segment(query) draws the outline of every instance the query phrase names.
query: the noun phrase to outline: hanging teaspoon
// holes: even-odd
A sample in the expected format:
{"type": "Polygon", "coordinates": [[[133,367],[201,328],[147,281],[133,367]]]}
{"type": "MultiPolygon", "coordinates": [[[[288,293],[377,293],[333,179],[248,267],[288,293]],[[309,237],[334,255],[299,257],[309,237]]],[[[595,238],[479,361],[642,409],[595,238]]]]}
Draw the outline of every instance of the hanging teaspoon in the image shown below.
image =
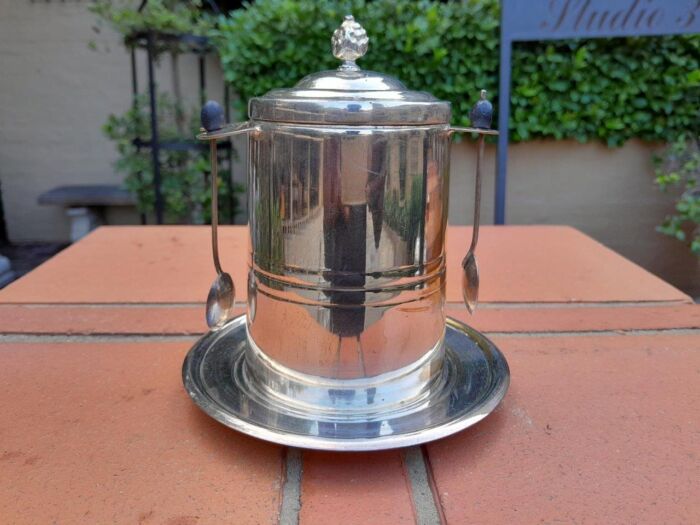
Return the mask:
{"type": "MultiPolygon", "coordinates": [[[[479,132],[475,182],[475,201],[472,238],[468,252],[462,262],[463,273],[462,278],[462,293],[465,304],[470,314],[474,313],[478,305],[479,283],[479,272],[476,251],[479,234],[481,193],[482,173],[485,145],[485,133],[479,132]]],[[[487,91],[481,89],[480,99],[471,110],[470,117],[472,125],[478,132],[490,130],[493,114],[493,105],[486,99],[487,91]]]]}
{"type": "MultiPolygon", "coordinates": [[[[209,291],[206,304],[206,323],[212,329],[221,327],[230,319],[235,297],[235,287],[231,275],[223,271],[219,260],[218,243],[218,175],[217,140],[214,138],[209,140],[210,148],[211,178],[211,219],[212,253],[214,265],[217,275],[212,284],[209,291]]],[[[201,113],[201,120],[202,128],[207,132],[213,132],[224,127],[224,109],[216,101],[208,101],[203,107],[201,113]]]]}

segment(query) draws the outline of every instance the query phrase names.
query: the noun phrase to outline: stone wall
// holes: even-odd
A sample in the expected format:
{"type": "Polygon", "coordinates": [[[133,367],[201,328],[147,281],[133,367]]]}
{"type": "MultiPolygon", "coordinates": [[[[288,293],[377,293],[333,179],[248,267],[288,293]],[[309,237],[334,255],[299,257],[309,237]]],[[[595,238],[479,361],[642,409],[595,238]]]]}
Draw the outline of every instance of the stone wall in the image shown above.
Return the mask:
{"type": "MultiPolygon", "coordinates": [[[[0,180],[7,224],[11,240],[67,240],[69,230],[66,216],[59,208],[40,206],[35,203],[39,194],[60,184],[117,184],[122,180],[110,166],[115,157],[113,145],[99,131],[109,113],[122,113],[130,104],[130,61],[116,34],[106,30],[96,36],[92,31],[93,19],[85,1],[33,2],[26,0],[0,0],[0,180]],[[98,51],[89,50],[88,41],[95,39],[98,51]]],[[[688,292],[700,295],[700,271],[698,261],[682,245],[655,232],[654,228],[672,208],[674,200],[661,194],[653,187],[650,158],[654,146],[635,141],[613,150],[602,145],[547,141],[513,145],[510,150],[507,222],[517,224],[571,224],[688,292]]],[[[450,220],[452,224],[469,224],[472,215],[474,146],[465,142],[453,145],[450,220]]],[[[482,220],[490,224],[493,214],[493,148],[488,148],[482,220]]],[[[181,64],[183,91],[195,95],[197,86],[196,59],[186,56],[181,64]]],[[[214,60],[208,61],[210,96],[221,99],[221,73],[214,60]]],[[[139,220],[134,212],[111,212],[110,221],[133,223],[139,220]]],[[[169,67],[162,67],[157,78],[165,90],[170,86],[169,67]]],[[[245,153],[245,141],[236,141],[239,152],[245,153]]],[[[140,61],[141,80],[145,82],[144,60],[140,61]]],[[[243,179],[239,169],[235,178],[243,179]]]]}

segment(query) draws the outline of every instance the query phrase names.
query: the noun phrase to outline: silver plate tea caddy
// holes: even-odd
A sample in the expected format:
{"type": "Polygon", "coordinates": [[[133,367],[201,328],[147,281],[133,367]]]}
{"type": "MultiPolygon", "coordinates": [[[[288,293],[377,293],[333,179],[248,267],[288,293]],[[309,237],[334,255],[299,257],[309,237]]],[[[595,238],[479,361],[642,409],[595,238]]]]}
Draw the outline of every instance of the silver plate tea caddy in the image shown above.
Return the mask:
{"type": "Polygon", "coordinates": [[[491,106],[483,94],[471,113],[473,129],[450,126],[451,105],[425,92],[409,91],[397,78],[361,69],[355,62],[367,51],[368,39],[364,29],[349,15],[332,36],[333,54],[342,61],[339,69],[308,75],[292,89],[276,89],[249,101],[249,122],[225,125],[221,107],[210,101],[202,110],[203,131],[197,138],[210,141],[212,154],[212,244],[217,277],[207,301],[207,320],[212,330],[193,346],[183,365],[183,380],[188,393],[205,412],[226,425],[256,437],[287,445],[328,450],[370,450],[412,445],[449,435],[482,419],[495,408],[505,394],[509,381],[508,365],[499,350],[479,332],[445,316],[445,235],[447,219],[451,135],[455,132],[479,133],[475,219],[472,241],[464,261],[463,292],[470,313],[476,306],[478,270],[474,253],[476,248],[484,135],[490,134],[491,106]],[[249,136],[248,173],[249,244],[246,315],[229,320],[235,286],[218,261],[216,140],[240,134],[249,136]]]}

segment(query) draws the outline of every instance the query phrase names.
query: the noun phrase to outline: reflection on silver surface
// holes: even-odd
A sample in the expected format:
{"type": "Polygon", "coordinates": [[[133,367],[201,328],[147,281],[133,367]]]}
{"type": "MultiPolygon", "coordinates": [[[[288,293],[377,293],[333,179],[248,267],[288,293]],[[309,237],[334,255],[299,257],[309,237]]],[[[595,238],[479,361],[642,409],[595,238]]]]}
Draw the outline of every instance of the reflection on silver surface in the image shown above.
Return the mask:
{"type": "Polygon", "coordinates": [[[439,343],[444,332],[443,295],[445,263],[444,251],[447,205],[449,136],[447,127],[342,127],[324,128],[256,122],[260,132],[251,138],[249,191],[250,205],[251,267],[256,315],[249,320],[249,336],[270,358],[291,369],[305,374],[344,379],[375,376],[410,365],[439,343]]]}
{"type": "MultiPolygon", "coordinates": [[[[290,446],[331,450],[378,450],[419,444],[452,434],[476,423],[493,411],[505,394],[509,383],[508,365],[499,350],[481,334],[452,319],[447,320],[443,361],[432,381],[426,383],[423,392],[409,403],[379,404],[382,381],[377,378],[363,382],[325,382],[292,374],[279,376],[285,385],[273,385],[260,381],[256,351],[250,347],[245,331],[245,317],[241,316],[230,323],[221,331],[207,333],[190,351],[183,365],[183,380],[190,397],[208,414],[225,425],[255,437],[290,446]],[[305,402],[315,395],[311,405],[305,402]]],[[[414,371],[404,371],[409,378],[414,371]]]]}

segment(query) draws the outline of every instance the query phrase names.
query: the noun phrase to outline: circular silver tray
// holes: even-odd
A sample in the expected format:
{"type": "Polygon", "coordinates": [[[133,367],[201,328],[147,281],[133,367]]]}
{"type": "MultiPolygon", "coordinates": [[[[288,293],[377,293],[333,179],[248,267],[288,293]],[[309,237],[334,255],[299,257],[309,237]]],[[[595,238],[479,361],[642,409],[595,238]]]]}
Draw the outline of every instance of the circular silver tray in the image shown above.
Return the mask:
{"type": "Polygon", "coordinates": [[[313,449],[347,451],[376,450],[415,445],[447,436],[475,424],[494,410],[506,393],[509,383],[509,368],[504,356],[486,337],[461,322],[448,318],[445,339],[446,352],[441,381],[436,381],[430,391],[409,409],[374,413],[366,418],[346,417],[338,413],[323,413],[283,404],[249,382],[245,357],[247,345],[245,315],[235,319],[221,329],[205,334],[189,352],[183,364],[183,382],[188,393],[202,410],[224,425],[254,437],[284,445],[313,449]]]}

